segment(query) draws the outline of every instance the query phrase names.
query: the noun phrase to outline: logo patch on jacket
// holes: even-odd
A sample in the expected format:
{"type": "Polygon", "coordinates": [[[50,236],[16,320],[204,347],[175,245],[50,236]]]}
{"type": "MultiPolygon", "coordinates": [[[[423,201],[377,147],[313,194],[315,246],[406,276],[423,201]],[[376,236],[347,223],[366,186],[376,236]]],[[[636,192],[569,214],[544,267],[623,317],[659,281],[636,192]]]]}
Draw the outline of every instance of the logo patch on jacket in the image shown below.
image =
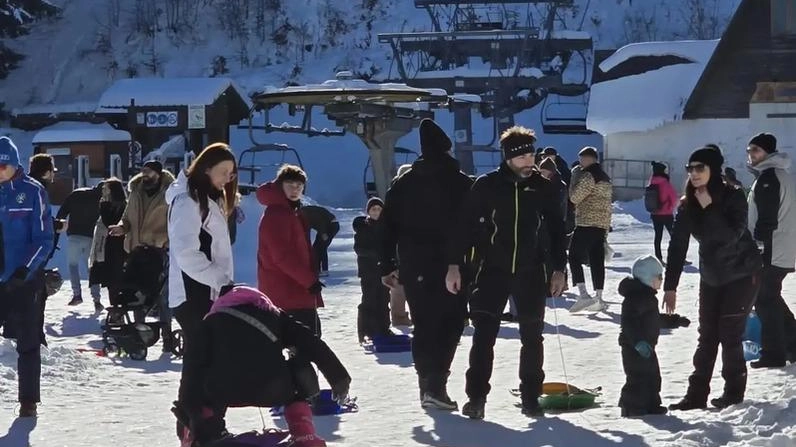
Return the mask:
{"type": "Polygon", "coordinates": [[[16,200],[17,204],[23,204],[26,199],[26,195],[25,193],[21,193],[16,196],[16,200]]]}

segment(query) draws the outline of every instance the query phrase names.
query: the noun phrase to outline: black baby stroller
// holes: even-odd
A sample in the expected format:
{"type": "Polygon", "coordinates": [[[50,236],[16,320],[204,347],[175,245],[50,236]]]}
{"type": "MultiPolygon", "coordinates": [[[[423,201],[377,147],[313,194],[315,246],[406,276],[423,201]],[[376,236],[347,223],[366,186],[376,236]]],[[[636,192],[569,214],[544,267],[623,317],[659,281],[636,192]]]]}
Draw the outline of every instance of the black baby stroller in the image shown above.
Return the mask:
{"type": "MultiPolygon", "coordinates": [[[[158,342],[162,323],[149,316],[157,305],[167,283],[167,252],[163,249],[147,246],[139,246],[132,251],[124,266],[123,279],[117,295],[111,297],[104,324],[101,326],[103,331],[103,351],[106,355],[127,353],[132,360],[145,360],[148,348],[158,342]]],[[[173,343],[172,353],[177,356],[182,356],[182,330],[172,331],[173,343]]]]}

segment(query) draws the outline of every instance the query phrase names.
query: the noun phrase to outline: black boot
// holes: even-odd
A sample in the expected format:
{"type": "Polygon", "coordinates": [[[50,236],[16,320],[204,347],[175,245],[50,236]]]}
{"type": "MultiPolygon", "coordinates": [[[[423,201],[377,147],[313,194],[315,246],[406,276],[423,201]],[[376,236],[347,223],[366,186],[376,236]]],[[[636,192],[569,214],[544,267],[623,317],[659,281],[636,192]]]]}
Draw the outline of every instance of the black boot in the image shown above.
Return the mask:
{"type": "Polygon", "coordinates": [[[421,405],[424,408],[436,408],[436,409],[452,411],[458,410],[458,404],[449,397],[447,393],[447,382],[450,372],[446,372],[442,374],[432,374],[428,379],[427,389],[423,395],[421,405]]]}
{"type": "Polygon", "coordinates": [[[742,396],[731,396],[726,394],[722,394],[719,398],[712,399],[710,404],[719,409],[722,409],[740,403],[744,400],[742,396]]]}
{"type": "Polygon", "coordinates": [[[419,399],[422,403],[424,396],[428,388],[428,378],[424,376],[418,375],[419,398],[419,399]]]}
{"type": "Polygon", "coordinates": [[[537,399],[530,399],[523,402],[521,411],[523,415],[530,417],[540,417],[544,416],[544,410],[539,404],[537,399]]]}
{"type": "Polygon", "coordinates": [[[784,358],[780,359],[769,357],[762,357],[758,360],[750,363],[750,367],[754,369],[767,368],[780,368],[786,366],[786,362],[784,358]]]}
{"type": "Polygon", "coordinates": [[[687,396],[680,401],[674,404],[669,405],[669,410],[676,410],[687,411],[697,409],[704,409],[707,407],[707,403],[704,401],[697,401],[687,396]]]}
{"type": "Polygon", "coordinates": [[[485,413],[485,399],[471,399],[462,407],[462,414],[472,419],[484,419],[485,413]]]}

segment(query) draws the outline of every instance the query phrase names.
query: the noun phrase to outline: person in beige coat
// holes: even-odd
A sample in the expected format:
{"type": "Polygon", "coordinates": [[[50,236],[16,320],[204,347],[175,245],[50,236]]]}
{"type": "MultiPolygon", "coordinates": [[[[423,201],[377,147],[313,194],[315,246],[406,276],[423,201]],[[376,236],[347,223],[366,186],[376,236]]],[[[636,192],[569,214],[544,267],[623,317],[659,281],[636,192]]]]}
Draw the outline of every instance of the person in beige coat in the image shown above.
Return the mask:
{"type": "MultiPolygon", "coordinates": [[[[164,169],[161,163],[153,159],[144,163],[141,172],[132,178],[128,185],[129,193],[128,202],[121,219],[118,224],[109,227],[109,235],[114,236],[125,236],[124,249],[129,255],[139,246],[149,246],[163,249],[164,271],[168,273],[168,257],[166,253],[168,249],[168,213],[169,207],[166,201],[166,191],[175,180],[174,175],[164,169]]],[[[171,333],[171,314],[168,302],[168,290],[164,284],[159,302],[160,318],[163,325],[163,349],[165,353],[171,351],[172,338],[171,333]]]]}
{"type": "Polygon", "coordinates": [[[573,282],[579,290],[579,299],[570,309],[571,313],[583,310],[598,311],[606,309],[602,297],[605,279],[605,241],[611,223],[612,205],[612,185],[609,177],[600,166],[596,149],[592,147],[586,147],[579,152],[579,166],[573,169],[572,182],[570,188],[570,200],[575,206],[576,227],[570,246],[569,261],[573,282]],[[595,294],[594,298],[588,294],[585,284],[583,266],[587,262],[590,268],[595,294]]]}

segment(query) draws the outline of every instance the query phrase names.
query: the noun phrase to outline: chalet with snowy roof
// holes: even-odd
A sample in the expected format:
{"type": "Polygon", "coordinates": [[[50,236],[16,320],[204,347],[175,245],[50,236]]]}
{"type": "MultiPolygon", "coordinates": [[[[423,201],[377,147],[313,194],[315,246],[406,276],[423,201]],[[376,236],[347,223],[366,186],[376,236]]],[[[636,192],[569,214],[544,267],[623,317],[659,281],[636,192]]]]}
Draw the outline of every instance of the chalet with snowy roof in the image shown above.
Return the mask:
{"type": "Polygon", "coordinates": [[[247,95],[230,78],[132,78],[118,80],[105,91],[98,102],[96,113],[121,128],[130,132],[134,140],[141,144],[144,154],[179,136],[184,138],[186,149],[197,153],[210,142],[229,142],[229,127],[248,117],[252,104],[247,95]]]}
{"type": "Polygon", "coordinates": [[[588,128],[604,136],[604,166],[613,179],[616,197],[621,200],[640,197],[651,172],[650,160],[668,163],[674,185],[683,185],[686,177],[684,165],[692,149],[708,143],[716,143],[722,148],[728,166],[736,169],[742,182],[748,183],[751,179],[744,168],[746,143],[751,136],[764,130],[778,136],[780,149],[796,155],[796,24],[796,4],[791,0],[742,0],[721,39],[710,41],[649,42],[625,46],[600,63],[591,88],[587,120],[588,128]]]}
{"type": "Polygon", "coordinates": [[[63,121],[42,129],[35,134],[32,141],[35,153],[46,153],[52,155],[57,169],[54,184],[48,188],[52,203],[61,204],[67,195],[76,187],[92,186],[109,177],[114,176],[126,181],[130,177],[129,160],[129,150],[131,142],[130,132],[116,129],[107,123],[95,124],[83,122],[71,122],[63,121]]]}

